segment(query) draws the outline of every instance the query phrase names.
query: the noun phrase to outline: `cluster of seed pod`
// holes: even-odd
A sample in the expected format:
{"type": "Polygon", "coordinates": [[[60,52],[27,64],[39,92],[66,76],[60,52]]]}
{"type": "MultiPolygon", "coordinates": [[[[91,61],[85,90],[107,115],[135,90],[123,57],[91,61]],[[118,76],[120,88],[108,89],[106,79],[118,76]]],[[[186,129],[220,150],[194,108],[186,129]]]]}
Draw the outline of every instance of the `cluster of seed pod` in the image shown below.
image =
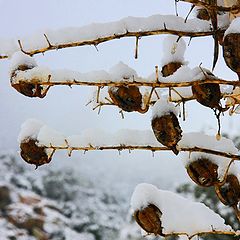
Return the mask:
{"type": "Polygon", "coordinates": [[[238,177],[232,173],[227,173],[224,179],[220,179],[220,175],[219,177],[218,170],[219,166],[210,158],[206,156],[202,157],[201,156],[196,159],[186,166],[187,172],[191,179],[198,185],[202,187],[210,187],[214,186],[216,194],[221,202],[225,205],[236,208],[240,200],[240,185],[238,177]]]}

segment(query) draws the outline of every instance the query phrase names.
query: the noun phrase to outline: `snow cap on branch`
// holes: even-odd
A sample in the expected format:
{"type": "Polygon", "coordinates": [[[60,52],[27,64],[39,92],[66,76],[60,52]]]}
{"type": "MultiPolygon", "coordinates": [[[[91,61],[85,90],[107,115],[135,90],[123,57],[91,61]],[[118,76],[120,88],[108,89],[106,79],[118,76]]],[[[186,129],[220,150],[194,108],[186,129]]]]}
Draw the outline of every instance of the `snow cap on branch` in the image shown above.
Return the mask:
{"type": "Polygon", "coordinates": [[[24,65],[28,66],[30,68],[36,67],[37,65],[37,64],[34,58],[27,55],[20,51],[17,51],[19,52],[14,53],[11,58],[10,71],[11,74],[14,70],[18,69],[19,66],[24,65]]]}
{"type": "Polygon", "coordinates": [[[166,97],[163,97],[156,102],[152,108],[152,119],[166,115],[172,112],[174,114],[177,116],[179,112],[179,108],[177,107],[172,103],[170,103],[166,97]]]}
{"type": "Polygon", "coordinates": [[[233,231],[232,228],[224,223],[224,219],[210,209],[202,203],[193,202],[178,195],[172,192],[161,190],[154,186],[150,184],[144,183],[137,185],[131,198],[131,206],[134,211],[141,210],[147,207],[148,205],[153,204],[161,211],[162,215],[160,220],[162,224],[163,234],[184,233],[190,236],[199,233],[218,231],[233,231]]]}
{"type": "Polygon", "coordinates": [[[131,68],[126,64],[121,61],[120,62],[112,67],[109,71],[109,73],[113,81],[117,81],[122,80],[126,81],[127,80],[132,80],[132,81],[138,77],[138,76],[135,70],[131,68]]]}
{"type": "Polygon", "coordinates": [[[40,129],[43,127],[44,123],[38,120],[34,119],[27,119],[21,126],[21,130],[18,137],[18,142],[20,143],[25,140],[29,138],[36,139],[37,139],[40,129]]]}
{"type": "Polygon", "coordinates": [[[163,42],[163,49],[162,64],[163,66],[171,62],[177,62],[184,63],[184,55],[186,48],[186,44],[185,42],[181,37],[180,40],[178,36],[170,35],[165,38],[163,42]]]}
{"type": "Polygon", "coordinates": [[[240,33],[240,17],[236,18],[233,20],[228,28],[225,32],[224,36],[225,36],[232,33],[240,33]]]}

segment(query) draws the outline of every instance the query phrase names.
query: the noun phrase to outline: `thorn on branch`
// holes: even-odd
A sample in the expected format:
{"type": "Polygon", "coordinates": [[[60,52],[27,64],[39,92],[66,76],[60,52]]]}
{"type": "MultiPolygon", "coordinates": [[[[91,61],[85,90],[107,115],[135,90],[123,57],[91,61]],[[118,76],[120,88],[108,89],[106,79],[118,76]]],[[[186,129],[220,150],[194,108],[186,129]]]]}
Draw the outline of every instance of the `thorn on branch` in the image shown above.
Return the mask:
{"type": "Polygon", "coordinates": [[[22,44],[20,40],[18,40],[18,43],[21,51],[25,54],[32,56],[33,55],[29,53],[24,50],[22,44]]]}
{"type": "Polygon", "coordinates": [[[44,36],[49,46],[49,48],[53,48],[53,46],[50,42],[46,34],[44,34],[44,36]]]}

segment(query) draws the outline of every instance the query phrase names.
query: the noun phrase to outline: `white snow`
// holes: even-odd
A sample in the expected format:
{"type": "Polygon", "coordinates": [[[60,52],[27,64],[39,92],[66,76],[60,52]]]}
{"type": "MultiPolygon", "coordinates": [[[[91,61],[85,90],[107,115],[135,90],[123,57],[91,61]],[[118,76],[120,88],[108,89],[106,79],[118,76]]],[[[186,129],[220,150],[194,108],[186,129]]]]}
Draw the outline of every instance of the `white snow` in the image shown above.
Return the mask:
{"type": "Polygon", "coordinates": [[[217,140],[215,136],[210,136],[203,133],[197,132],[193,133],[191,133],[183,134],[183,136],[181,140],[179,142],[179,146],[181,147],[190,148],[194,147],[205,148],[223,152],[231,154],[238,154],[238,149],[237,149],[232,141],[232,140],[223,137],[222,136],[220,140],[217,140]]]}
{"type": "Polygon", "coordinates": [[[135,70],[131,68],[127,65],[122,62],[119,62],[119,63],[112,67],[109,71],[110,76],[113,81],[119,81],[124,80],[124,81],[128,80],[132,80],[132,81],[138,77],[136,72],[135,70]]]}
{"type": "MultiPolygon", "coordinates": [[[[43,32],[39,31],[35,34],[26,37],[20,40],[23,47],[24,51],[31,51],[38,49],[47,48],[49,45],[44,35],[45,34],[52,45],[57,46],[64,44],[91,41],[104,38],[111,36],[120,36],[129,33],[139,32],[142,33],[148,31],[160,31],[164,32],[166,28],[171,30],[191,32],[201,32],[206,31],[206,32],[211,30],[211,23],[197,19],[190,19],[185,23],[184,18],[173,15],[154,15],[149,17],[127,17],[122,19],[118,21],[105,23],[94,23],[86,26],[80,27],[73,27],[65,28],[57,30],[50,30],[43,32]]],[[[15,52],[20,50],[17,40],[9,39],[0,39],[0,56],[11,56],[15,52]]]]}
{"type": "Polygon", "coordinates": [[[19,51],[15,53],[14,53],[11,58],[11,62],[9,70],[10,72],[11,73],[18,68],[18,66],[22,65],[26,65],[30,67],[36,67],[37,65],[37,64],[34,58],[27,55],[20,51],[19,51]]]}
{"type": "Polygon", "coordinates": [[[227,36],[228,34],[235,33],[240,33],[240,17],[235,18],[233,21],[232,21],[230,25],[227,29],[224,34],[224,36],[227,36]]]}
{"type": "Polygon", "coordinates": [[[65,147],[67,146],[65,140],[65,136],[63,135],[57,131],[45,125],[44,126],[43,125],[39,131],[37,138],[39,144],[42,145],[49,147],[54,143],[54,146],[61,147],[65,147]]]}
{"type": "Polygon", "coordinates": [[[166,115],[170,114],[171,113],[175,114],[177,117],[179,110],[179,108],[174,105],[175,104],[169,102],[167,98],[161,98],[153,105],[152,110],[152,119],[166,115]]]}
{"type": "Polygon", "coordinates": [[[213,228],[216,231],[233,231],[232,228],[224,223],[224,219],[222,218],[202,203],[193,202],[178,195],[174,193],[167,191],[161,190],[154,186],[150,184],[143,183],[138,185],[137,185],[132,196],[131,201],[131,206],[133,210],[140,210],[146,207],[150,204],[157,206],[162,213],[161,220],[162,225],[164,234],[181,233],[185,233],[191,236],[198,233],[208,232],[212,232],[213,228]]]}
{"type": "Polygon", "coordinates": [[[170,35],[166,37],[165,38],[163,42],[163,49],[162,54],[163,52],[162,59],[162,64],[163,66],[169,63],[173,62],[177,62],[184,63],[184,55],[186,48],[186,44],[185,42],[181,37],[180,40],[178,36],[170,35]]]}
{"type": "Polygon", "coordinates": [[[36,139],[37,139],[38,134],[42,126],[44,125],[43,122],[40,121],[35,119],[27,119],[21,126],[21,130],[18,137],[18,141],[19,143],[29,138],[36,139]]]}

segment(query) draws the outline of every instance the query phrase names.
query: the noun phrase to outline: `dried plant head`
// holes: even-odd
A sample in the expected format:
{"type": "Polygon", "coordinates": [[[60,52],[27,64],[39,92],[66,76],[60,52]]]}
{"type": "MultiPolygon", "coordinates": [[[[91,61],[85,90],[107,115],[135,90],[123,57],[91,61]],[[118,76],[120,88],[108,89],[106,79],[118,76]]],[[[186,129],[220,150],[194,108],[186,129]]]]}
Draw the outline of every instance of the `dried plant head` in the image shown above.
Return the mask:
{"type": "Polygon", "coordinates": [[[171,62],[163,66],[161,72],[163,76],[163,77],[167,77],[171,75],[179,69],[182,65],[182,63],[180,62],[171,62]]]}
{"type": "Polygon", "coordinates": [[[116,105],[123,110],[127,112],[137,111],[141,111],[142,105],[142,95],[140,92],[138,87],[136,86],[121,86],[119,87],[110,87],[108,90],[109,95],[114,104],[116,105]]]}
{"type": "Polygon", "coordinates": [[[238,74],[239,77],[240,75],[240,33],[229,33],[231,34],[227,34],[224,38],[223,47],[223,54],[225,61],[227,65],[230,69],[238,74]]]}
{"type": "Polygon", "coordinates": [[[51,160],[51,156],[48,156],[46,149],[44,146],[39,146],[37,140],[31,138],[27,138],[20,143],[20,150],[21,148],[20,154],[21,156],[27,163],[36,165],[36,167],[49,163],[51,160]]]}
{"type": "Polygon", "coordinates": [[[134,217],[136,221],[140,226],[142,228],[149,234],[162,235],[162,231],[161,220],[160,220],[162,215],[161,211],[155,205],[151,204],[144,208],[145,209],[135,211],[134,216],[134,217]]]}
{"type": "Polygon", "coordinates": [[[42,86],[38,84],[31,83],[23,81],[20,80],[20,81],[15,82],[14,79],[19,71],[26,71],[31,69],[35,67],[33,66],[28,65],[22,64],[24,65],[19,65],[16,69],[11,72],[10,80],[11,84],[11,86],[17,90],[20,93],[26,96],[31,97],[37,97],[42,98],[46,96],[48,89],[48,87],[46,87],[42,86]]]}
{"type": "Polygon", "coordinates": [[[154,134],[158,141],[165,146],[168,147],[177,155],[179,152],[177,148],[177,143],[181,140],[182,136],[182,132],[178,119],[174,113],[171,112],[167,114],[160,117],[157,117],[153,118],[151,123],[154,134]]]}
{"type": "Polygon", "coordinates": [[[217,169],[218,171],[218,166],[209,159],[205,158],[200,158],[192,162],[186,167],[187,171],[188,174],[193,181],[200,186],[205,187],[209,187],[214,185],[219,182],[218,178],[218,174],[217,169]]]}
{"type": "Polygon", "coordinates": [[[217,195],[219,199],[224,205],[231,206],[237,206],[238,203],[240,199],[240,186],[238,178],[234,175],[232,174],[228,174],[230,175],[227,175],[225,183],[221,185],[216,185],[215,190],[217,195]]]}
{"type": "Polygon", "coordinates": [[[208,10],[204,8],[199,8],[199,6],[196,10],[196,17],[199,19],[208,21],[210,20],[210,16],[208,10]]]}
{"type": "MultiPolygon", "coordinates": [[[[201,104],[212,109],[217,109],[221,110],[222,109],[220,105],[221,95],[220,87],[219,84],[215,83],[204,83],[200,84],[196,83],[192,85],[192,90],[194,98],[201,104]]],[[[212,73],[207,72],[203,74],[205,74],[205,78],[202,81],[210,80],[215,77],[214,76],[212,73]]]]}

